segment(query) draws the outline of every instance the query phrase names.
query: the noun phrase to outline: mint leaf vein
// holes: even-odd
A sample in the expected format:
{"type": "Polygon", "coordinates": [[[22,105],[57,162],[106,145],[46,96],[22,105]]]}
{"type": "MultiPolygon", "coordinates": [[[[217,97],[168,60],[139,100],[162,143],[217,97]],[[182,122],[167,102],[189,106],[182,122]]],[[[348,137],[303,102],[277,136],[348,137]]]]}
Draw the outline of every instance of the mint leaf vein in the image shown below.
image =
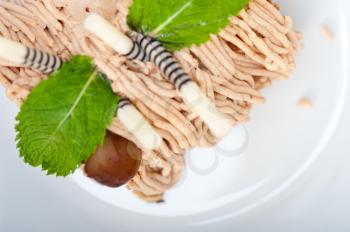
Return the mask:
{"type": "Polygon", "coordinates": [[[97,72],[95,66],[90,58],[85,56],[75,56],[69,61],[65,63],[59,71],[51,75],[47,80],[42,82],[31,92],[16,118],[17,144],[21,155],[25,162],[33,166],[40,166],[50,174],[55,174],[58,176],[65,176],[73,172],[93,153],[97,146],[103,142],[106,128],[111,122],[114,115],[118,100],[118,98],[113,92],[108,82],[101,74],[97,72]]]}
{"type": "Polygon", "coordinates": [[[130,8],[127,21],[130,28],[136,31],[155,38],[162,42],[164,46],[171,50],[179,50],[186,47],[189,47],[194,44],[198,45],[207,42],[210,34],[217,34],[223,28],[228,25],[230,16],[235,16],[248,4],[250,0],[134,0],[130,8]]]}

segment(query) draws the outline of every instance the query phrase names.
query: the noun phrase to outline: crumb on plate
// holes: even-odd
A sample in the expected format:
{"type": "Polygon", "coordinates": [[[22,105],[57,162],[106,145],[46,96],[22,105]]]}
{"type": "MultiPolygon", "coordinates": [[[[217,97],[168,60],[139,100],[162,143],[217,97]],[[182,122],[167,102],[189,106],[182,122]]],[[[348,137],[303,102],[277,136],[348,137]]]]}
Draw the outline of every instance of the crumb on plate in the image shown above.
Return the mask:
{"type": "Polygon", "coordinates": [[[324,37],[325,38],[329,41],[333,40],[334,37],[332,32],[328,26],[324,24],[322,24],[320,28],[320,30],[324,37]]]}
{"type": "Polygon", "coordinates": [[[313,106],[313,104],[310,99],[304,97],[300,99],[297,104],[298,107],[306,109],[311,109],[313,106]]]}

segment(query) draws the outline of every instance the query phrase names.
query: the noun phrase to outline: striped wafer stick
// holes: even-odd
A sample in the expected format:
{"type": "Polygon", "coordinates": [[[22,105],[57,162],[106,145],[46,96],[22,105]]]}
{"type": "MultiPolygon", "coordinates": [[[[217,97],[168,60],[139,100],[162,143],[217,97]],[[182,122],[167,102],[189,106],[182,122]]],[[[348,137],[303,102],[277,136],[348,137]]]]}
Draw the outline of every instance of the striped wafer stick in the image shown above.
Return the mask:
{"type": "Polygon", "coordinates": [[[41,51],[39,50],[27,47],[17,42],[12,41],[7,39],[3,37],[0,37],[0,58],[6,60],[19,66],[23,66],[28,67],[43,73],[48,74],[60,68],[64,62],[64,59],[41,51]]]}
{"type": "Polygon", "coordinates": [[[160,42],[152,38],[137,34],[134,41],[116,28],[109,22],[101,16],[95,13],[91,13],[86,19],[84,23],[85,28],[93,34],[98,37],[120,54],[125,56],[130,59],[137,59],[143,61],[143,62],[150,61],[155,63],[180,93],[185,102],[192,110],[197,113],[208,126],[213,134],[218,137],[223,137],[231,130],[232,125],[225,115],[217,110],[215,106],[183,69],[171,53],[164,48],[160,42]]]}
{"type": "MultiPolygon", "coordinates": [[[[64,61],[63,59],[57,56],[46,53],[42,51],[27,47],[17,42],[0,37],[0,58],[4,59],[19,66],[23,66],[31,68],[46,74],[49,74],[58,70],[63,65],[64,61]]],[[[145,149],[151,150],[159,148],[161,144],[161,138],[149,123],[138,110],[134,107],[129,99],[122,98],[118,105],[116,116],[128,130],[132,134],[138,139],[145,149]]]]}

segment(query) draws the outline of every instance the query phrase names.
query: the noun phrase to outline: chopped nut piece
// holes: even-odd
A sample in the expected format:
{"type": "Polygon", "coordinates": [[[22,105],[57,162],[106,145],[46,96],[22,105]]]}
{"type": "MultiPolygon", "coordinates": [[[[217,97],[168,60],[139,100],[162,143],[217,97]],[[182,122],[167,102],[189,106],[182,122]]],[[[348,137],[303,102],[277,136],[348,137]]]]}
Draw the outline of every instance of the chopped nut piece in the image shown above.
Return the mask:
{"type": "Polygon", "coordinates": [[[334,37],[332,32],[329,27],[323,24],[322,24],[320,28],[320,30],[324,37],[329,41],[333,40],[334,37]]]}
{"type": "Polygon", "coordinates": [[[313,103],[308,99],[304,97],[300,99],[297,104],[298,107],[306,109],[311,109],[313,107],[313,103]]]}

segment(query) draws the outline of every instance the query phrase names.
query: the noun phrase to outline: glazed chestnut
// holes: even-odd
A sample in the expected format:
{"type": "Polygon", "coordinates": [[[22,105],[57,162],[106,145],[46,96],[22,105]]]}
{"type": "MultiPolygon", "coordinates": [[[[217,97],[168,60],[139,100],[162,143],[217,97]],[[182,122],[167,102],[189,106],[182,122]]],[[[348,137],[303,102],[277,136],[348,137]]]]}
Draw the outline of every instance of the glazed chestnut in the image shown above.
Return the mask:
{"type": "Polygon", "coordinates": [[[135,144],[128,140],[120,136],[114,134],[110,132],[107,132],[105,137],[104,144],[98,147],[94,155],[89,158],[86,163],[84,169],[87,176],[94,179],[98,182],[104,185],[111,187],[118,187],[126,183],[135,176],[139,168],[141,161],[142,156],[142,152],[135,144]]]}

